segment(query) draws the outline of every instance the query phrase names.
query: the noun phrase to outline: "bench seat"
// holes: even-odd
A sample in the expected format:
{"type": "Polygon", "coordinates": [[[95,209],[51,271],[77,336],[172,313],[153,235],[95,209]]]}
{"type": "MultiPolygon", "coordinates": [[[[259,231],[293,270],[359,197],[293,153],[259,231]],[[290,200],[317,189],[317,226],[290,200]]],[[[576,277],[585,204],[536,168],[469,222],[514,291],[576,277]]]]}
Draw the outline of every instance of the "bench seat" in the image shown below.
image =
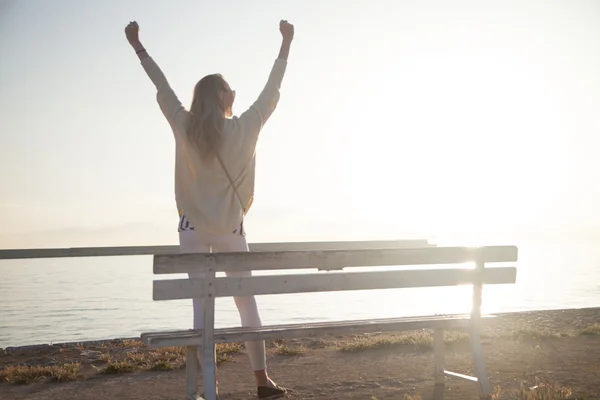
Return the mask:
{"type": "MultiPolygon", "coordinates": [[[[247,328],[237,327],[214,329],[214,343],[241,342],[257,340],[271,340],[287,338],[301,338],[316,337],[326,335],[341,335],[361,333],[368,333],[417,330],[422,329],[466,330],[471,326],[470,314],[458,314],[456,315],[440,315],[430,316],[358,320],[262,326],[258,328],[247,328]]],[[[159,348],[177,346],[202,346],[202,330],[189,330],[148,332],[141,334],[141,340],[148,346],[152,348],[159,348]]],[[[490,314],[482,318],[494,318],[490,314]]]]}

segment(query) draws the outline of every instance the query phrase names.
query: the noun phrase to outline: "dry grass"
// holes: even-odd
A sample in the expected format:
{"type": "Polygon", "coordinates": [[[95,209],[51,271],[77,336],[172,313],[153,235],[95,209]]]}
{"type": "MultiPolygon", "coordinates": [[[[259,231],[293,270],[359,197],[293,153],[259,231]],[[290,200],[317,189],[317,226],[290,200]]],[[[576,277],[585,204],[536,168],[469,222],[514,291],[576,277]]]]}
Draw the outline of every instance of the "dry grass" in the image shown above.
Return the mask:
{"type": "Polygon", "coordinates": [[[400,347],[411,347],[417,350],[428,350],[432,348],[433,342],[432,334],[424,331],[418,331],[395,336],[359,336],[350,341],[339,345],[337,350],[344,352],[356,352],[368,350],[397,348],[400,347]]]}
{"type": "MultiPolygon", "coordinates": [[[[98,372],[106,374],[115,373],[126,373],[138,370],[170,370],[179,368],[185,365],[185,358],[186,350],[182,347],[170,347],[167,348],[129,353],[125,359],[121,360],[114,360],[110,354],[104,354],[100,356],[100,360],[106,362],[106,365],[98,369],[98,372]]],[[[128,347],[136,347],[134,342],[134,346],[125,346],[128,347]]]]}
{"type": "MultiPolygon", "coordinates": [[[[433,347],[433,334],[429,331],[414,331],[397,335],[369,336],[371,335],[358,336],[347,342],[338,345],[338,350],[344,352],[354,352],[378,349],[386,349],[402,347],[411,347],[416,350],[421,351],[431,350],[433,347]]],[[[469,343],[470,339],[468,333],[449,331],[445,332],[444,341],[446,345],[451,345],[469,343]]]]}
{"type": "Polygon", "coordinates": [[[10,366],[0,370],[0,382],[3,382],[19,384],[25,384],[40,380],[65,381],[74,380],[78,378],[80,367],[80,363],[72,363],[53,366],[10,366]]]}
{"type": "Polygon", "coordinates": [[[560,333],[547,328],[531,328],[523,327],[525,328],[520,328],[512,332],[511,337],[517,340],[542,340],[559,339],[570,336],[565,333],[560,333]]]}
{"type": "MultiPolygon", "coordinates": [[[[411,347],[416,350],[423,351],[433,349],[433,334],[429,331],[414,331],[405,333],[398,335],[383,335],[379,336],[365,335],[355,337],[350,341],[338,345],[338,350],[345,352],[354,352],[378,349],[387,349],[401,347],[411,347]]],[[[518,340],[534,340],[538,341],[543,340],[562,339],[573,336],[567,333],[562,333],[546,328],[533,328],[525,327],[514,330],[513,332],[502,336],[518,340]]],[[[471,341],[469,334],[463,332],[449,331],[445,331],[444,341],[446,345],[467,344],[471,341]]],[[[600,324],[594,324],[582,331],[581,334],[590,335],[600,335],[600,324]]],[[[484,337],[490,337],[489,334],[484,337]]]]}
{"type": "Polygon", "coordinates": [[[217,353],[218,355],[219,353],[226,354],[233,354],[242,352],[243,348],[242,344],[238,343],[221,343],[216,345],[217,353]]]}
{"type": "MultiPolygon", "coordinates": [[[[106,362],[106,365],[97,370],[101,373],[123,373],[132,372],[138,370],[148,370],[161,371],[177,369],[185,366],[186,360],[186,347],[166,347],[168,348],[154,349],[147,351],[141,351],[128,354],[124,360],[114,361],[110,355],[105,354],[100,357],[101,360],[106,362]]],[[[225,344],[219,344],[216,346],[217,360],[217,365],[230,360],[232,354],[242,352],[242,345],[235,343],[229,343],[225,344]]],[[[136,347],[135,345],[125,347],[136,347]]]]}
{"type": "Polygon", "coordinates": [[[583,335],[591,335],[589,336],[596,335],[600,335],[600,323],[596,323],[591,325],[580,331],[580,334],[583,335]]]}
{"type": "Polygon", "coordinates": [[[129,360],[118,361],[114,361],[109,359],[105,366],[98,369],[98,373],[106,374],[127,373],[136,371],[138,368],[136,364],[129,360]]]}
{"type": "Polygon", "coordinates": [[[275,348],[275,353],[279,355],[288,356],[297,356],[302,355],[305,353],[305,349],[302,347],[294,346],[290,346],[283,344],[277,344],[275,348]]]}
{"type": "MultiPolygon", "coordinates": [[[[160,371],[177,369],[185,366],[186,352],[186,347],[173,347],[158,349],[149,349],[139,340],[123,340],[100,346],[108,352],[99,355],[97,360],[105,364],[98,367],[93,365],[97,372],[103,374],[111,374],[128,373],[141,370],[149,370],[160,371]],[[133,348],[132,352],[124,353],[122,348],[133,348]]],[[[72,363],[53,366],[10,366],[0,370],[0,382],[24,384],[45,380],[64,381],[78,379],[80,368],[80,363],[72,363]]],[[[216,345],[217,361],[217,366],[230,360],[232,354],[241,352],[243,348],[241,344],[234,343],[216,345]]],[[[76,350],[86,350],[83,346],[77,345],[76,350]]]]}
{"type": "Polygon", "coordinates": [[[118,343],[121,347],[130,348],[136,348],[145,347],[144,343],[140,340],[136,339],[123,339],[118,342],[118,343]]]}
{"type": "Polygon", "coordinates": [[[138,369],[151,370],[171,370],[179,368],[185,365],[185,349],[181,348],[176,347],[172,348],[168,348],[146,352],[134,353],[129,355],[129,359],[137,365],[138,369]]]}
{"type": "Polygon", "coordinates": [[[217,365],[221,365],[221,364],[230,360],[232,354],[240,353],[243,349],[242,345],[238,343],[223,343],[216,345],[217,361],[217,365]]]}
{"type": "Polygon", "coordinates": [[[499,387],[496,388],[491,398],[493,400],[564,400],[575,399],[573,396],[573,391],[571,388],[555,383],[540,383],[530,388],[526,388],[522,383],[518,390],[505,392],[499,387]]]}
{"type": "Polygon", "coordinates": [[[137,339],[116,339],[109,341],[105,342],[100,345],[101,348],[141,348],[146,346],[141,340],[137,339]]]}
{"type": "Polygon", "coordinates": [[[449,332],[445,332],[444,341],[447,344],[457,344],[470,343],[470,338],[469,334],[463,332],[459,332],[447,331],[449,332]]]}

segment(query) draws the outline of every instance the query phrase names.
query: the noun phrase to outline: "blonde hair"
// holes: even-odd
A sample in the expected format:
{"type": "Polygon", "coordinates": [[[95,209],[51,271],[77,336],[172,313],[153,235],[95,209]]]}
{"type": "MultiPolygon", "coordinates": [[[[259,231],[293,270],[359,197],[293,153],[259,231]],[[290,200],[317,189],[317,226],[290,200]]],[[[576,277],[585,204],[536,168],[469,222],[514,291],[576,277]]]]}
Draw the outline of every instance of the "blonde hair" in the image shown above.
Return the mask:
{"type": "Polygon", "coordinates": [[[195,86],[193,100],[190,109],[191,120],[187,132],[189,141],[196,146],[202,161],[207,162],[211,161],[215,157],[221,146],[221,133],[225,117],[225,113],[221,106],[220,93],[225,87],[226,82],[220,73],[204,76],[195,86]]]}

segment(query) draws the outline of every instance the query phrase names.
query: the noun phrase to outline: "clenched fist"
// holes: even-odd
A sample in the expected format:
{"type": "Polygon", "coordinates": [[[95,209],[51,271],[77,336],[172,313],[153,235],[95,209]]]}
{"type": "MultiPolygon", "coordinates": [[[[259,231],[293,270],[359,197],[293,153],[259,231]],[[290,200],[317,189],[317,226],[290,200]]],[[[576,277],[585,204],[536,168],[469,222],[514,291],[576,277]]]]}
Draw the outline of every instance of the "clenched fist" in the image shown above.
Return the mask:
{"type": "Polygon", "coordinates": [[[279,28],[282,35],[283,39],[290,40],[290,41],[293,39],[294,35],[294,26],[291,24],[286,20],[281,20],[280,23],[279,28]]]}
{"type": "Polygon", "coordinates": [[[125,30],[125,34],[127,39],[132,46],[136,46],[135,45],[140,43],[139,36],[139,26],[137,22],[136,21],[132,21],[126,26],[125,30]]]}

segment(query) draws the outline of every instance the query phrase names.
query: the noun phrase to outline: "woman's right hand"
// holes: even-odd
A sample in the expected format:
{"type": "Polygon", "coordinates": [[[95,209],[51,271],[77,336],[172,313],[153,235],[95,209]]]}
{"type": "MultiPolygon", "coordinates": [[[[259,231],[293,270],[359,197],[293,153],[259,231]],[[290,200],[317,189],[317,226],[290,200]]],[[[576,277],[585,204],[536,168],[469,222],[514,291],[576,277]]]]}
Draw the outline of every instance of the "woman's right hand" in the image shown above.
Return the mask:
{"type": "Polygon", "coordinates": [[[294,26],[291,24],[286,20],[281,20],[280,23],[280,31],[284,40],[290,41],[293,39],[294,35],[294,26]]]}
{"type": "Polygon", "coordinates": [[[125,30],[125,34],[128,41],[131,45],[135,47],[140,44],[139,33],[139,26],[137,22],[136,21],[132,21],[126,26],[125,30]]]}

